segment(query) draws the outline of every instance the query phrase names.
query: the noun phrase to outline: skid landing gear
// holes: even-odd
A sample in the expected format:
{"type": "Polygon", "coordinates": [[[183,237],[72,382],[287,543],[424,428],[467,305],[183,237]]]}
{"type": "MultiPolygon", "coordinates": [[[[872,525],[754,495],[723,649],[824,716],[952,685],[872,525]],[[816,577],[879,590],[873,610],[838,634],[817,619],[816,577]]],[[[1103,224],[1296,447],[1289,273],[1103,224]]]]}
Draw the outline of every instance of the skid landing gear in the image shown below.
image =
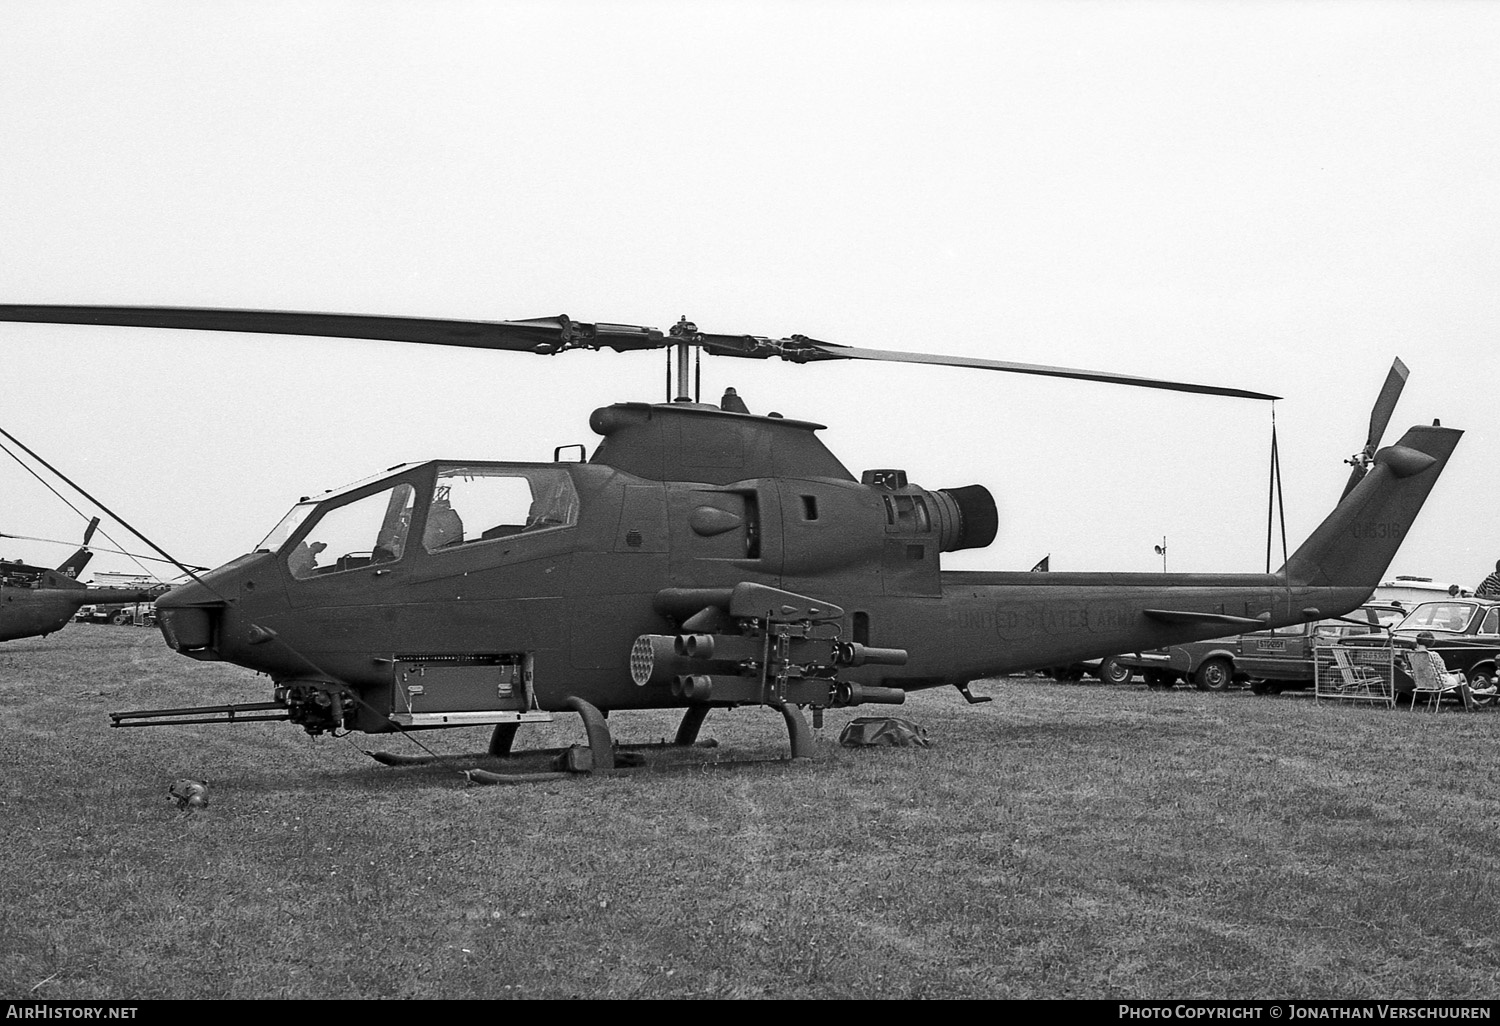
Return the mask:
{"type": "MultiPolygon", "coordinates": [[[[640,756],[617,756],[605,714],[590,702],[571,696],[567,701],[569,707],[580,714],[588,742],[587,747],[551,750],[557,757],[559,772],[511,774],[498,774],[476,769],[462,770],[471,781],[485,783],[504,783],[564,778],[573,773],[588,772],[612,773],[621,766],[639,766],[645,762],[640,756]]],[[[438,763],[461,763],[490,758],[511,758],[514,740],[520,726],[518,721],[496,724],[486,752],[446,756],[432,755],[414,756],[383,752],[368,752],[377,761],[388,766],[414,766],[438,763]]]]}
{"type": "Polygon", "coordinates": [[[519,723],[502,723],[495,726],[489,745],[487,754],[493,757],[508,757],[511,753],[512,746],[520,725],[519,723]]]}
{"type": "Polygon", "coordinates": [[[711,707],[707,705],[691,705],[687,710],[678,728],[673,744],[678,747],[689,747],[695,744],[699,732],[710,711],[711,707]]]}
{"type": "Polygon", "coordinates": [[[579,713],[583,721],[588,741],[591,758],[590,765],[582,769],[595,772],[607,772],[615,769],[614,745],[605,716],[597,707],[577,697],[569,697],[566,702],[570,708],[579,713]]]}
{"type": "MultiPolygon", "coordinates": [[[[604,713],[591,703],[576,697],[569,697],[566,704],[582,718],[588,743],[586,748],[576,746],[563,751],[556,761],[559,770],[551,772],[512,774],[499,774],[479,769],[466,769],[463,773],[472,784],[511,784],[563,779],[578,773],[592,773],[611,774],[627,765],[642,766],[645,760],[638,756],[617,758],[613,741],[604,713]]],[[[491,744],[492,753],[498,741],[505,749],[508,756],[511,738],[501,738],[498,728],[491,744]]]]}
{"type": "MultiPolygon", "coordinates": [[[[717,742],[696,740],[712,706],[705,704],[689,705],[670,746],[663,743],[615,745],[604,712],[583,699],[571,697],[566,701],[570,709],[580,714],[588,744],[566,748],[512,752],[520,723],[503,723],[495,725],[487,751],[456,755],[403,755],[386,752],[367,752],[373,759],[387,766],[419,766],[437,763],[460,764],[493,759],[506,759],[542,755],[553,755],[553,769],[516,773],[498,773],[483,769],[456,766],[472,784],[513,784],[565,779],[580,774],[611,775],[646,765],[644,755],[630,749],[653,748],[717,747],[717,742]]],[[[793,763],[814,758],[813,736],[801,707],[789,702],[777,706],[787,727],[793,763]]]]}
{"type": "Polygon", "coordinates": [[[791,746],[791,757],[793,761],[813,759],[813,738],[805,718],[799,707],[791,704],[782,704],[781,711],[788,729],[791,746]]]}

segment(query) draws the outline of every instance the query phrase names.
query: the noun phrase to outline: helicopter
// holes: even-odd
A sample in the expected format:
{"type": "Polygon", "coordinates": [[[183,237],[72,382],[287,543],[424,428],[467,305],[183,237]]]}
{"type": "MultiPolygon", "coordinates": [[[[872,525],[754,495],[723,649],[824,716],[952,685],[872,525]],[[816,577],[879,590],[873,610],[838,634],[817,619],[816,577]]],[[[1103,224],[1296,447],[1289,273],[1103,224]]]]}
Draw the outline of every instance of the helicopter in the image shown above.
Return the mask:
{"type": "MultiPolygon", "coordinates": [[[[77,579],[94,554],[88,545],[101,520],[96,517],[91,520],[85,531],[81,547],[55,568],[40,567],[17,561],[0,560],[0,642],[51,634],[68,624],[81,607],[88,604],[149,601],[160,589],[125,589],[91,588],[77,579]]],[[[0,533],[0,537],[22,537],[0,533]]],[[[25,539],[39,542],[47,539],[25,539]]]]}
{"type": "Polygon", "coordinates": [[[592,455],[559,446],[551,463],[443,459],[399,465],[361,483],[299,501],[253,550],[158,598],[159,627],[172,650],[195,660],[231,662],[271,676],[272,700],[264,703],[112,713],[114,727],[285,719],[313,734],[494,726],[487,755],[508,757],[520,726],[577,712],[590,742],[570,769],[615,770],[610,712],[684,709],[674,743],[691,746],[712,709],[759,705],[782,713],[794,759],[812,757],[806,708],[818,727],[827,708],[902,704],[909,692],[952,685],[971,703],[970,683],[1012,672],[1339,615],[1357,608],[1377,585],[1463,433],[1437,424],[1410,428],[1394,445],[1374,449],[1384,419],[1336,507],[1276,573],[1044,573],[942,569],[942,553],[989,546],[999,530],[995,498],[982,484],[928,490],[894,467],[851,473],[816,435],[823,425],[773,414],[757,416],[731,387],[716,406],[689,395],[690,353],[802,363],[846,359],[943,365],[1264,400],[1277,397],[1252,391],[1042,365],[852,347],[795,335],[786,338],[706,333],[683,317],[670,330],[551,317],[520,321],[481,321],[206,308],[0,305],[0,320],[247,332],[400,341],[550,355],[576,350],[671,350],[668,402],[621,402],[595,410],[588,423],[601,438],[592,455]]]}

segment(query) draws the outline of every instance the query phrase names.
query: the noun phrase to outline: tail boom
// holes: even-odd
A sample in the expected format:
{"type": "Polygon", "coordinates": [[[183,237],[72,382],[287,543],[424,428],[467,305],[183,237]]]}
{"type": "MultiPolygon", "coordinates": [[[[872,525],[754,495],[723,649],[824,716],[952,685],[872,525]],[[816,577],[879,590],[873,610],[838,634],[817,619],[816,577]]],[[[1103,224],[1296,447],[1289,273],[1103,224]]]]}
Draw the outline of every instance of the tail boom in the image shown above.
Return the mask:
{"type": "MultiPolygon", "coordinates": [[[[935,636],[944,636],[947,653],[963,653],[958,676],[965,680],[1344,615],[1366,602],[1385,573],[1463,433],[1435,425],[1409,429],[1398,443],[1376,452],[1371,468],[1276,574],[1035,573],[943,571],[943,623],[931,623],[935,636]]],[[[911,645],[912,657],[904,672],[918,678],[935,668],[911,645]]]]}

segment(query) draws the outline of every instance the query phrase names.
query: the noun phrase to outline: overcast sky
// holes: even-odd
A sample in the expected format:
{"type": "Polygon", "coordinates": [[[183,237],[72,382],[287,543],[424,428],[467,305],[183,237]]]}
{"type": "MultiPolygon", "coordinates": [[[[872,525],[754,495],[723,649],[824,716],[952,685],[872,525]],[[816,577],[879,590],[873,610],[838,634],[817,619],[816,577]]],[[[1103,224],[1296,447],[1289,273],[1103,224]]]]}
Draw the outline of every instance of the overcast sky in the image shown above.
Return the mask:
{"type": "MultiPolygon", "coordinates": [[[[1107,370],[1274,392],[1290,546],[1294,548],[1337,501],[1393,357],[1412,374],[1385,441],[1434,418],[1468,432],[1391,570],[1474,586],[1500,557],[1496,446],[1500,369],[1500,4],[1445,2],[662,2],[7,2],[0,6],[0,302],[248,307],[500,320],[555,315],[667,328],[684,313],[705,329],[1107,370]]],[[[297,499],[412,459],[548,460],[559,443],[596,443],[586,419],[598,405],[663,398],[663,354],[528,356],[373,342],[0,323],[0,424],[184,561],[215,565],[251,548],[297,499]]],[[[1050,552],[1053,570],[1159,571],[1164,537],[1171,571],[1260,571],[1265,565],[1272,404],[977,371],[838,363],[813,366],[705,359],[705,399],[733,384],[752,408],[828,424],[822,438],[852,471],[897,466],[928,488],[984,483],[1000,503],[1000,537],[988,550],[949,557],[946,566],[1024,570],[1050,552]]],[[[84,521],[0,453],[0,533],[76,540],[84,521]]],[[[0,538],[0,555],[56,564],[66,548],[0,538]]],[[[101,554],[93,570],[129,569],[130,562],[101,554]]]]}

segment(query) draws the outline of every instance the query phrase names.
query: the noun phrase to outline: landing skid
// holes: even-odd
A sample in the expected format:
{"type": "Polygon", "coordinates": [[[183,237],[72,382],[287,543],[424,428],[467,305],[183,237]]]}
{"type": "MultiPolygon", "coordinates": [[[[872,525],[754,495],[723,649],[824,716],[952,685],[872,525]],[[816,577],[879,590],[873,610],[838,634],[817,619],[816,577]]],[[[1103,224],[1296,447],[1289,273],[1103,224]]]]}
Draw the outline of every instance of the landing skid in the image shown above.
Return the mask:
{"type": "Polygon", "coordinates": [[[793,761],[813,759],[813,738],[805,718],[798,706],[790,704],[782,704],[781,711],[788,729],[791,746],[791,757],[793,761]]]}
{"type": "MultiPolygon", "coordinates": [[[[708,705],[689,706],[672,742],[614,744],[604,712],[576,696],[568,698],[569,707],[581,715],[588,745],[512,752],[520,724],[515,722],[496,723],[487,751],[456,755],[407,755],[385,752],[365,752],[382,765],[397,767],[472,763],[476,761],[551,756],[553,769],[505,774],[472,767],[457,767],[472,784],[515,784],[567,779],[580,774],[616,775],[647,764],[641,750],[717,746],[716,740],[697,741],[698,734],[712,707],[708,705]]],[[[813,738],[800,707],[786,703],[779,708],[788,729],[792,762],[813,759],[813,738]]]]}

